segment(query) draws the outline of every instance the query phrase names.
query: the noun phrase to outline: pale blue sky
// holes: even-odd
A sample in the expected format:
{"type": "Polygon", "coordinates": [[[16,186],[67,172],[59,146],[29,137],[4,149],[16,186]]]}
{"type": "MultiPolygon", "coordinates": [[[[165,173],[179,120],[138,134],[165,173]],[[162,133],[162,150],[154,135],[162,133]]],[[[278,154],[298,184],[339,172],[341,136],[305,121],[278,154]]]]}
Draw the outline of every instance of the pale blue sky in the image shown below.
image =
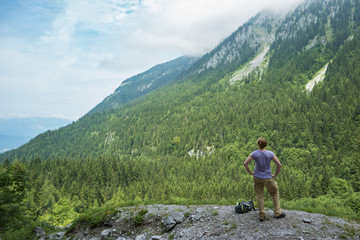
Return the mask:
{"type": "Polygon", "coordinates": [[[214,47],[252,16],[265,8],[279,10],[288,9],[302,0],[274,0],[270,1],[260,0],[148,0],[7,0],[0,0],[0,117],[61,117],[73,120],[78,119],[115,90],[122,81],[155,65],[183,55],[202,55],[214,47]]]}

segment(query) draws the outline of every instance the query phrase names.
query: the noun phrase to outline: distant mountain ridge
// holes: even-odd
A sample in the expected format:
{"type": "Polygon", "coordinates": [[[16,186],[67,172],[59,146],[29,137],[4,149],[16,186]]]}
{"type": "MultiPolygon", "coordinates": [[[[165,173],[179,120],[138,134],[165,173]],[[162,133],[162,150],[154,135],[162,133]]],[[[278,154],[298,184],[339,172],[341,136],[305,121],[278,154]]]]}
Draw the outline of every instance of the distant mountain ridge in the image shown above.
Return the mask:
{"type": "Polygon", "coordinates": [[[39,134],[49,130],[54,130],[67,125],[71,122],[71,120],[59,118],[37,118],[33,117],[31,118],[10,118],[4,119],[0,118],[0,152],[7,151],[19,147],[28,142],[32,138],[39,134]]]}

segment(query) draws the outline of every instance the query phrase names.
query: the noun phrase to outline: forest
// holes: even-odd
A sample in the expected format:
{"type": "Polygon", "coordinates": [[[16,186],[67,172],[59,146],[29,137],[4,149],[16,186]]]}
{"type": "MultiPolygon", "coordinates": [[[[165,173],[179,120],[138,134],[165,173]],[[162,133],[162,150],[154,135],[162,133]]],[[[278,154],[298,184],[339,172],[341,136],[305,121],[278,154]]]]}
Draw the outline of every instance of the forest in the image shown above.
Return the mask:
{"type": "MultiPolygon", "coordinates": [[[[312,31],[320,32],[327,27],[319,21],[302,36],[307,39],[291,44],[285,41],[275,41],[271,48],[271,55],[268,69],[264,72],[256,70],[239,82],[230,86],[229,80],[236,67],[227,65],[229,72],[219,68],[202,75],[191,76],[112,110],[88,114],[65,128],[40,135],[22,148],[22,157],[7,158],[0,164],[0,229],[2,239],[17,239],[29,235],[35,225],[54,226],[65,226],[94,209],[105,209],[110,206],[162,203],[181,204],[234,204],[238,201],[255,199],[252,179],[244,169],[243,162],[256,147],[256,139],[264,136],[269,142],[267,149],[274,152],[283,165],[278,181],[282,207],[342,217],[356,221],[360,219],[360,28],[349,29],[340,22],[333,22],[334,29],[343,29],[326,45],[320,43],[309,49],[303,50],[309,39],[314,37],[312,31]],[[310,92],[305,89],[305,85],[327,62],[329,64],[325,79],[310,92]]],[[[360,16],[354,15],[354,25],[359,26],[360,16]]],[[[338,14],[349,14],[345,11],[338,14]]]]}

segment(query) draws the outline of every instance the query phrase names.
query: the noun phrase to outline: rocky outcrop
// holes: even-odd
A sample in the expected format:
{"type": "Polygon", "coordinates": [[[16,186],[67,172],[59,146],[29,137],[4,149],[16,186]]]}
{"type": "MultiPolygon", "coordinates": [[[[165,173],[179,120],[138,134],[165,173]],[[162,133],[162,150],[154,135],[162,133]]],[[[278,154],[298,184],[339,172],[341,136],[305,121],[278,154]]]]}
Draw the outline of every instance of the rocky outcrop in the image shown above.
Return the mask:
{"type": "Polygon", "coordinates": [[[320,82],[325,78],[325,76],[328,66],[329,63],[327,63],[317,74],[314,78],[307,83],[305,87],[308,92],[311,92],[314,86],[320,82]]]}
{"type": "Polygon", "coordinates": [[[226,39],[216,48],[214,50],[204,57],[205,62],[200,65],[202,66],[196,70],[200,73],[208,69],[213,69],[221,65],[236,62],[245,62],[249,55],[243,53],[247,51],[251,51],[255,53],[267,48],[275,39],[275,32],[283,17],[270,12],[264,11],[261,12],[251,19],[226,39]]]}
{"type": "Polygon", "coordinates": [[[156,205],[147,205],[149,206],[126,207],[120,208],[120,212],[117,215],[110,218],[102,225],[95,228],[90,228],[81,224],[75,227],[72,231],[67,233],[62,239],[96,239],[100,240],[105,239],[128,240],[133,239],[137,240],[186,239],[340,239],[360,239],[360,225],[356,223],[352,223],[343,219],[299,211],[289,210],[284,210],[286,217],[281,219],[274,219],[272,210],[268,209],[266,213],[266,218],[264,222],[258,222],[258,211],[253,211],[243,214],[237,214],[234,209],[234,206],[218,206],[214,205],[198,206],[156,205]],[[138,216],[139,212],[147,212],[141,216],[144,218],[140,225],[134,222],[135,216],[138,216]]]}

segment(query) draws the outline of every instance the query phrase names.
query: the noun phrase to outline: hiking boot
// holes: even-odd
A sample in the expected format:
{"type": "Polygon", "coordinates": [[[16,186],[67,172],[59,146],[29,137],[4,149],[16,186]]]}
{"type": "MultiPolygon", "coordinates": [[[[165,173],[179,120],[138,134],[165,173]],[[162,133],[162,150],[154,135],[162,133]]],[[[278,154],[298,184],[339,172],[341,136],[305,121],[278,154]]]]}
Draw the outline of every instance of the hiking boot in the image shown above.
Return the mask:
{"type": "Polygon", "coordinates": [[[283,218],[285,217],[285,213],[283,212],[278,216],[273,217],[276,219],[283,218]]]}

